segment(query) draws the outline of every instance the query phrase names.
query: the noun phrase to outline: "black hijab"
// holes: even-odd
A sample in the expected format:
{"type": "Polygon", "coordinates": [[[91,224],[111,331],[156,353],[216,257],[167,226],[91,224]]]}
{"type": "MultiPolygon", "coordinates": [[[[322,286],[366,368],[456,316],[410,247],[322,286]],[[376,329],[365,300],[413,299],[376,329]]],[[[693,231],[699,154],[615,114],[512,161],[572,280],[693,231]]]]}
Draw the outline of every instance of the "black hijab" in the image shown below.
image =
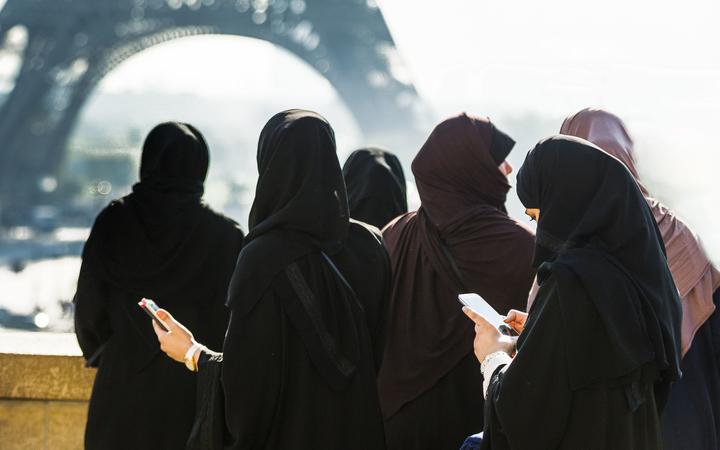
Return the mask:
{"type": "Polygon", "coordinates": [[[518,175],[518,195],[526,208],[540,208],[534,264],[539,267],[538,278],[540,282],[551,273],[562,274],[558,279],[561,307],[567,326],[569,353],[574,360],[568,362],[572,387],[579,388],[601,377],[610,379],[623,376],[648,363],[653,363],[666,385],[679,378],[680,299],[668,268],[662,239],[653,216],[633,177],[622,163],[585,140],[566,136],[555,136],[539,143],[528,155],[518,175]],[[577,310],[582,302],[572,300],[586,294],[603,321],[607,336],[591,335],[580,328],[573,331],[573,324],[582,325],[570,319],[584,313],[577,310]]]}
{"type": "Polygon", "coordinates": [[[163,306],[210,297],[227,279],[239,247],[238,236],[242,237],[237,224],[213,212],[202,203],[203,186],[209,163],[209,151],[202,134],[191,125],[175,122],[167,122],[157,126],[149,133],[143,145],[140,170],[140,181],[133,186],[133,192],[124,198],[112,202],[97,218],[83,252],[83,259],[86,266],[100,277],[125,291],[161,300],[163,306]],[[222,248],[218,248],[219,236],[226,237],[222,248]]]}
{"type": "Polygon", "coordinates": [[[361,355],[361,339],[367,339],[361,308],[349,286],[332,268],[328,258],[343,249],[350,224],[345,187],[336,153],[334,133],[327,121],[316,113],[300,110],[287,110],[272,117],[260,135],[257,158],[259,174],[255,198],[250,215],[250,229],[229,287],[227,303],[235,315],[246,316],[267,292],[273,291],[281,301],[282,309],[292,322],[310,356],[321,375],[333,389],[343,389],[352,378],[361,355]]]}
{"type": "Polygon", "coordinates": [[[328,122],[317,113],[301,110],[288,110],[275,115],[262,130],[259,141],[257,159],[259,178],[249,220],[250,231],[246,239],[246,244],[267,233],[278,230],[294,232],[303,235],[305,239],[316,247],[330,254],[337,252],[346,237],[349,224],[347,197],[344,183],[337,159],[334,133],[328,122]]]}
{"type": "Polygon", "coordinates": [[[346,184],[351,218],[373,225],[381,229],[394,218],[407,212],[408,208],[407,204],[405,179],[401,163],[394,154],[375,148],[367,148],[354,151],[348,158],[343,167],[343,174],[346,184]]]}

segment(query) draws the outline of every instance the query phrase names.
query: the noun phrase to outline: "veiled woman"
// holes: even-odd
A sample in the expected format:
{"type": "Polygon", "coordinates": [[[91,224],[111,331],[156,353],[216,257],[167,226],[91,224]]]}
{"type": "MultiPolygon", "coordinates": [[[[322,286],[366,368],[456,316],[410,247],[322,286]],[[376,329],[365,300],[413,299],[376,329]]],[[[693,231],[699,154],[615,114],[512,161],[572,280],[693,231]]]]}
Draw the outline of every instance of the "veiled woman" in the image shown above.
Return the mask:
{"type": "Polygon", "coordinates": [[[664,450],[717,450],[720,446],[720,318],[717,306],[720,301],[720,274],[709,260],[693,231],[671,211],[651,195],[640,181],[636,164],[633,141],[623,122],[616,116],[604,110],[587,108],[567,118],[562,125],[561,133],[580,137],[592,142],[625,164],[637,182],[652,211],[661,233],[667,250],[668,263],[682,300],[683,317],[681,339],[683,357],[681,366],[683,378],[674,385],[663,418],[664,450]]]}
{"type": "Polygon", "coordinates": [[[459,293],[477,292],[499,311],[524,307],[535,272],[531,265],[534,238],[530,230],[508,216],[505,209],[506,195],[510,187],[507,177],[511,169],[505,160],[515,142],[486,119],[462,114],[443,121],[433,131],[419,152],[412,165],[422,204],[419,210],[399,217],[385,228],[383,235],[391,259],[393,282],[387,328],[387,346],[379,377],[379,386],[389,448],[406,450],[458,448],[466,435],[481,428],[483,420],[480,368],[472,352],[473,328],[461,312],[457,297],[459,293]]]}
{"type": "MultiPolygon", "coordinates": [[[[387,255],[377,234],[361,223],[349,220],[345,187],[337,157],[333,130],[325,119],[315,113],[290,109],[271,118],[260,135],[257,158],[259,178],[249,221],[250,230],[231,282],[227,302],[231,315],[222,355],[198,348],[189,332],[168,316],[171,334],[155,328],[164,351],[181,362],[189,352],[191,368],[197,364],[201,395],[220,375],[226,434],[221,444],[226,449],[384,449],[384,434],[377,392],[375,356],[381,353],[378,325],[388,289],[390,276],[387,255]]],[[[217,448],[202,440],[198,448],[217,448]]]]}
{"type": "Polygon", "coordinates": [[[174,450],[182,448],[189,435],[195,412],[195,379],[190,373],[167,360],[158,349],[155,334],[138,302],[143,297],[153,298],[158,304],[172,309],[178,318],[193,328],[200,339],[213,345],[221,345],[228,316],[224,303],[228,285],[244,236],[235,222],[213,211],[202,202],[203,186],[209,163],[208,148],[201,133],[189,124],[171,122],[159,125],[150,132],[143,145],[139,180],[130,195],[112,202],[99,214],[84,249],[75,302],[75,328],[79,344],[89,365],[98,368],[90,402],[84,447],[91,450],[133,449],[174,450]]]}
{"type": "Polygon", "coordinates": [[[407,212],[408,208],[407,203],[405,178],[401,163],[394,154],[375,148],[367,148],[354,151],[348,158],[343,167],[343,175],[346,183],[350,213],[350,217],[369,224],[381,229],[393,219],[398,216],[407,212]]]}
{"type": "Polygon", "coordinates": [[[538,220],[537,239],[534,262],[538,269],[539,293],[528,314],[512,313],[507,318],[520,332],[515,356],[513,346],[489,322],[466,310],[476,323],[475,351],[485,376],[486,402],[485,430],[481,448],[495,450],[656,450],[662,448],[660,417],[672,382],[680,377],[680,300],[668,268],[661,236],[650,209],[630,172],[617,160],[587,141],[567,136],[557,136],[540,142],[528,155],[518,175],[518,193],[530,216],[538,220]]]}

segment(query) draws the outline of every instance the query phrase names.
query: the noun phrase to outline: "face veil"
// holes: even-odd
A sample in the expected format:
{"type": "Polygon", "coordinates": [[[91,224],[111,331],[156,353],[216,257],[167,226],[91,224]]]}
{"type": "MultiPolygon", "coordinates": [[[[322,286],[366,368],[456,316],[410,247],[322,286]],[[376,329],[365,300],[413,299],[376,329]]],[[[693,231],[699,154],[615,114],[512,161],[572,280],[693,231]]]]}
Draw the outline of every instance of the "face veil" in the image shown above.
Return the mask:
{"type": "MultiPolygon", "coordinates": [[[[518,174],[518,194],[525,207],[540,209],[534,264],[540,266],[539,279],[542,283],[543,264],[549,267],[557,263],[565,264],[582,282],[600,316],[605,318],[611,341],[615,338],[615,347],[608,350],[608,359],[617,362],[616,367],[631,368],[654,358],[656,367],[667,381],[679,378],[679,338],[680,310],[678,293],[668,268],[661,236],[651,211],[632,175],[622,163],[587,141],[569,136],[556,136],[540,142],[528,155],[518,174]],[[608,260],[624,274],[635,302],[607,298],[602,274],[593,268],[599,267],[592,258],[587,258],[589,248],[599,258],[608,260]],[[641,324],[629,322],[630,311],[637,311],[641,324]]],[[[586,373],[578,376],[590,378],[594,374],[586,373]]],[[[568,308],[573,308],[572,299],[568,299],[568,308]]]]}

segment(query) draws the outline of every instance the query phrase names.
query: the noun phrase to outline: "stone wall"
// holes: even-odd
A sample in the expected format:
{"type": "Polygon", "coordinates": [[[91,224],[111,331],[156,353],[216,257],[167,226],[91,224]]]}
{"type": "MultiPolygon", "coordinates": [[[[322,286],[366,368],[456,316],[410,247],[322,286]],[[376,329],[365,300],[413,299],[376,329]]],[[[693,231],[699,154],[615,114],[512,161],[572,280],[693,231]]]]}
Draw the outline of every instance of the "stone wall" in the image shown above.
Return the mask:
{"type": "Polygon", "coordinates": [[[87,401],[90,394],[95,373],[94,369],[86,369],[73,334],[17,332],[0,332],[0,447],[5,450],[82,450],[87,409],[87,401]]]}

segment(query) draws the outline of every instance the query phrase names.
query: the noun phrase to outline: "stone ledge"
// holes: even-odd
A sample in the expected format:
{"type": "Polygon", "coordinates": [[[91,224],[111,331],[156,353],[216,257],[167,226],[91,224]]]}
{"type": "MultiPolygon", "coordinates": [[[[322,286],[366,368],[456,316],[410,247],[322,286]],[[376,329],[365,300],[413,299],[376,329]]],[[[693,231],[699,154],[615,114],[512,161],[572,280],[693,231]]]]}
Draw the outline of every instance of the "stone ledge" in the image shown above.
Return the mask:
{"type": "Polygon", "coordinates": [[[82,450],[88,403],[96,370],[86,368],[74,335],[70,333],[12,332],[0,331],[0,449],[5,450],[82,450]]]}
{"type": "Polygon", "coordinates": [[[87,402],[62,401],[6,400],[0,399],[0,449],[9,450],[81,450],[83,446],[84,427],[87,414],[87,402]]]}
{"type": "Polygon", "coordinates": [[[73,334],[18,332],[0,332],[0,399],[10,399],[88,401],[90,395],[96,370],[86,368],[73,334]]]}

